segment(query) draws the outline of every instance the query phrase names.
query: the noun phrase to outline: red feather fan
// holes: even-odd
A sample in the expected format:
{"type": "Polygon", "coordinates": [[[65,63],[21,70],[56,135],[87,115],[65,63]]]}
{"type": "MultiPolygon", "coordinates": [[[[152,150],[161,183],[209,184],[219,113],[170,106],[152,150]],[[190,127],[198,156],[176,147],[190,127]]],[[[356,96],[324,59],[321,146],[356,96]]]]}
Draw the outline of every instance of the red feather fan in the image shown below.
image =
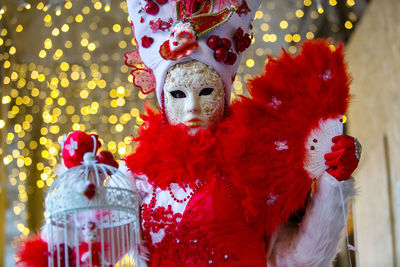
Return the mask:
{"type": "Polygon", "coordinates": [[[242,98],[232,105],[232,114],[223,124],[222,152],[226,159],[227,172],[230,173],[234,184],[245,191],[247,195],[243,202],[249,220],[257,218],[267,221],[267,232],[271,233],[294,212],[303,207],[311,185],[311,179],[303,168],[305,160],[306,150],[304,145],[307,137],[312,129],[317,126],[319,119],[334,118],[345,113],[347,109],[349,100],[349,86],[350,78],[346,72],[343,57],[342,44],[333,50],[329,47],[329,43],[321,40],[304,43],[299,55],[292,57],[285,52],[277,59],[270,58],[265,68],[265,73],[249,82],[248,87],[251,98],[242,98]],[[266,201],[273,201],[273,205],[265,205],[266,201]]]}

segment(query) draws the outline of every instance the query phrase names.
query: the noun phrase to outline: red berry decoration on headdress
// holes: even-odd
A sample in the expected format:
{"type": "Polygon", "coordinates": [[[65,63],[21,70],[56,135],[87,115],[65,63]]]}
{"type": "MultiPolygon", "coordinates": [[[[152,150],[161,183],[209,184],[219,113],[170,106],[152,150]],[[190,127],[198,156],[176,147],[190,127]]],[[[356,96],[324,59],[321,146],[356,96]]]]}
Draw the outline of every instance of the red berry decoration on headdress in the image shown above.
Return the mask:
{"type": "Polygon", "coordinates": [[[230,65],[236,64],[235,63],[237,59],[237,55],[234,53],[230,51],[229,53],[228,51],[228,55],[226,61],[225,59],[225,64],[230,65]]]}
{"type": "Polygon", "coordinates": [[[214,35],[212,36],[208,39],[207,44],[210,48],[214,50],[218,48],[220,46],[221,42],[220,38],[218,36],[214,35]]]}
{"type": "Polygon", "coordinates": [[[214,49],[214,55],[215,59],[219,62],[223,62],[228,65],[232,65],[236,62],[237,58],[237,56],[232,50],[231,52],[232,43],[229,39],[225,38],[220,38],[215,35],[211,35],[213,36],[210,36],[207,42],[208,47],[210,47],[213,51],[214,49]]]}
{"type": "Polygon", "coordinates": [[[228,50],[231,48],[232,44],[232,42],[230,40],[226,38],[222,38],[221,41],[221,45],[228,50]]]}
{"type": "Polygon", "coordinates": [[[219,62],[223,62],[227,59],[228,55],[228,51],[227,49],[223,47],[220,47],[215,50],[214,55],[215,59],[219,62]]]}
{"type": "Polygon", "coordinates": [[[157,15],[159,11],[159,6],[154,2],[150,0],[145,6],[145,10],[147,14],[152,15],[157,15]]]}

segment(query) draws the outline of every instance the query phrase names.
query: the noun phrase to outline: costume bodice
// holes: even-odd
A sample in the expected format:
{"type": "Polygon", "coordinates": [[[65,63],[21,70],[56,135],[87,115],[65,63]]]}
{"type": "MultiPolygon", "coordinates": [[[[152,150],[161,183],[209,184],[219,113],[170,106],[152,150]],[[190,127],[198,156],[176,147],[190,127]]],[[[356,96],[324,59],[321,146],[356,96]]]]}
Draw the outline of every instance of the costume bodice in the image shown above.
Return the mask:
{"type": "Polygon", "coordinates": [[[146,188],[141,209],[143,236],[150,253],[151,266],[265,266],[266,262],[264,238],[262,227],[248,224],[245,220],[240,203],[241,199],[239,191],[234,188],[227,178],[215,177],[207,180],[199,180],[192,184],[184,184],[183,187],[175,183],[170,184],[166,190],[146,184],[146,180],[138,180],[138,188],[146,188]]]}

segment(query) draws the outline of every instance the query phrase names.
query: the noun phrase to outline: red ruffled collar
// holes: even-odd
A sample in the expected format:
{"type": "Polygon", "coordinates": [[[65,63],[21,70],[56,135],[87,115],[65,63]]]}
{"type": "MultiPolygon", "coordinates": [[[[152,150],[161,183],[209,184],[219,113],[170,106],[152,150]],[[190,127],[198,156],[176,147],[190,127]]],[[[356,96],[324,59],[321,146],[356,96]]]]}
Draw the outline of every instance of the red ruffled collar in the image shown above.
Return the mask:
{"type": "Polygon", "coordinates": [[[138,143],[134,153],[124,159],[129,169],[135,173],[140,174],[145,174],[153,186],[157,186],[164,189],[171,183],[191,183],[198,179],[203,179],[213,176],[218,175],[220,171],[218,167],[220,164],[219,158],[215,156],[216,148],[216,135],[209,130],[201,130],[194,136],[189,135],[186,126],[182,124],[181,125],[173,126],[163,122],[162,115],[148,104],[144,107],[146,114],[141,116],[145,122],[139,130],[138,137],[133,140],[138,143]]]}

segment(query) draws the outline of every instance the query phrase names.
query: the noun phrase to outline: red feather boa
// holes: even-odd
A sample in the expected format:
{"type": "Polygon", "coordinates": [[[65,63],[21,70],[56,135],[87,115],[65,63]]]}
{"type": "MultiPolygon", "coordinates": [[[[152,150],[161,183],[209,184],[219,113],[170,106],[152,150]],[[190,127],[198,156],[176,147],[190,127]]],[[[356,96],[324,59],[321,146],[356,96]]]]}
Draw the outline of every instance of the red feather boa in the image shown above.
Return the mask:
{"type": "Polygon", "coordinates": [[[142,116],[146,123],[140,128],[136,152],[126,158],[127,167],[137,174],[146,174],[152,184],[164,188],[171,182],[190,182],[200,177],[221,176],[229,177],[234,185],[244,193],[242,204],[249,223],[258,220],[268,222],[266,228],[267,233],[271,233],[294,212],[303,207],[312,182],[303,167],[306,153],[305,141],[311,129],[317,125],[319,120],[337,116],[346,112],[349,99],[349,78],[345,68],[342,45],[332,50],[328,42],[318,40],[304,43],[300,55],[292,57],[286,51],[277,59],[270,58],[263,74],[249,82],[248,86],[251,98],[243,97],[231,105],[230,115],[212,131],[203,131],[192,137],[188,135],[185,126],[163,125],[161,114],[145,106],[147,114],[142,116]],[[276,142],[284,143],[287,149],[278,150],[276,142]],[[274,205],[267,205],[269,197],[275,197],[274,205]],[[274,106],[273,99],[280,102],[274,106]]]}
{"type": "Polygon", "coordinates": [[[35,235],[21,241],[18,247],[15,255],[16,257],[16,262],[18,266],[29,267],[48,266],[48,247],[47,242],[43,241],[40,237],[40,235],[35,235]]]}

